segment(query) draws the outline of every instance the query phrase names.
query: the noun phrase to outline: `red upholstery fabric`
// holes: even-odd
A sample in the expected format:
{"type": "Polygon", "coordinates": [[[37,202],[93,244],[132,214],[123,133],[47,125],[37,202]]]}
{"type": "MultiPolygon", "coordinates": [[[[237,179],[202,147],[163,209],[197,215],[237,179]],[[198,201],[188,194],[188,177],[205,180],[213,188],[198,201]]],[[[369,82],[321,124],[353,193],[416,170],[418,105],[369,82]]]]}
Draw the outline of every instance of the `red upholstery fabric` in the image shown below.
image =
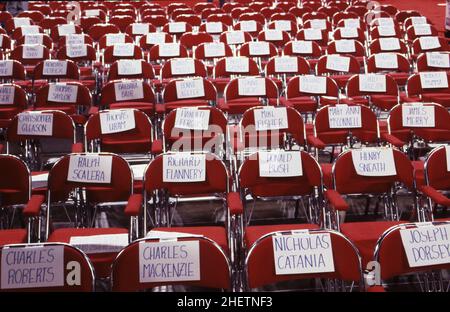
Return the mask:
{"type": "Polygon", "coordinates": [[[13,244],[26,243],[27,239],[27,231],[24,229],[14,229],[10,230],[0,230],[0,246],[6,245],[9,244],[13,244]]]}
{"type": "Polygon", "coordinates": [[[272,232],[281,231],[299,230],[303,230],[307,229],[308,230],[319,229],[319,226],[315,224],[304,224],[290,224],[270,225],[250,226],[246,227],[245,231],[245,235],[244,240],[248,250],[257,240],[263,236],[272,232]]]}

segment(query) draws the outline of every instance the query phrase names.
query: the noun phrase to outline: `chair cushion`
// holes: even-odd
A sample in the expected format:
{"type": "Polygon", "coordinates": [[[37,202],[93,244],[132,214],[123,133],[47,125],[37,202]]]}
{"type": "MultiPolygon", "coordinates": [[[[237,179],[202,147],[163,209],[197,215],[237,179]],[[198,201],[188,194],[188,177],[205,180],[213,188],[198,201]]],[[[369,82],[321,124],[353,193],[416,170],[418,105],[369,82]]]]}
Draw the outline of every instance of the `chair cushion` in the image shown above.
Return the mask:
{"type": "Polygon", "coordinates": [[[15,244],[26,243],[27,239],[27,231],[24,229],[12,229],[8,230],[0,230],[0,246],[3,246],[9,244],[15,244]]]}

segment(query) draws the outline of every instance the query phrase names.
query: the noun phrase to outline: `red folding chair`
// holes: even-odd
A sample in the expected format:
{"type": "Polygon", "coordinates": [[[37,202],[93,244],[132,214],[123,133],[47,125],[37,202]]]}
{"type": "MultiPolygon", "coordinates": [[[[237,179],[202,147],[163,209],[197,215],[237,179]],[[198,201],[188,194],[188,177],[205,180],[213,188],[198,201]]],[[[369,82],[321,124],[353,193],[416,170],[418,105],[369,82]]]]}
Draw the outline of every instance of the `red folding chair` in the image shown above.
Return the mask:
{"type": "Polygon", "coordinates": [[[361,65],[357,58],[352,55],[347,55],[343,56],[334,54],[332,55],[325,55],[319,58],[318,62],[316,66],[316,71],[317,75],[327,75],[335,80],[340,88],[344,88],[351,77],[355,74],[361,73],[361,65]]]}
{"type": "Polygon", "coordinates": [[[407,82],[406,89],[406,101],[412,102],[416,101],[430,102],[434,102],[440,104],[445,107],[450,107],[450,87],[448,83],[450,73],[444,72],[424,72],[418,73],[411,75],[407,82]],[[422,85],[422,77],[424,77],[424,83],[426,80],[427,75],[433,75],[433,73],[442,76],[439,78],[442,85],[434,85],[434,81],[431,81],[431,85],[422,85]]]}
{"type": "Polygon", "coordinates": [[[140,39],[140,37],[144,36],[149,33],[152,32],[156,32],[156,28],[153,24],[147,23],[137,23],[133,22],[133,23],[127,25],[124,32],[136,39],[140,39]]]}
{"type": "Polygon", "coordinates": [[[447,52],[426,52],[428,53],[423,53],[418,56],[416,63],[416,67],[418,72],[423,72],[449,70],[450,66],[447,60],[450,54],[447,52]]]}
{"type": "Polygon", "coordinates": [[[39,24],[45,17],[45,16],[42,12],[38,11],[28,10],[27,11],[23,11],[16,15],[20,18],[26,17],[30,18],[34,23],[39,24]]]}
{"type": "Polygon", "coordinates": [[[10,59],[18,61],[24,65],[27,75],[31,76],[34,70],[35,66],[39,63],[44,60],[50,59],[50,50],[42,45],[20,45],[15,48],[11,53],[10,59]]]}
{"type": "Polygon", "coordinates": [[[234,76],[256,76],[260,74],[260,70],[258,65],[255,60],[245,57],[226,57],[218,60],[214,67],[213,72],[213,79],[210,79],[214,84],[219,92],[223,92],[225,88],[234,76]]]}
{"type": "Polygon", "coordinates": [[[178,40],[180,39],[181,35],[187,32],[192,32],[192,25],[189,24],[185,22],[169,22],[163,26],[162,31],[167,33],[171,35],[178,40]]]}
{"type": "Polygon", "coordinates": [[[325,48],[327,46],[329,39],[329,35],[328,31],[325,30],[308,28],[308,29],[304,28],[299,30],[296,36],[296,40],[308,41],[312,41],[316,43],[321,47],[325,48]]]}
{"type": "Polygon", "coordinates": [[[2,104],[0,107],[0,128],[4,129],[8,128],[14,116],[28,108],[28,98],[26,93],[19,85],[12,83],[7,84],[0,84],[0,90],[2,94],[2,104]]]}
{"type": "Polygon", "coordinates": [[[277,46],[273,43],[268,41],[254,41],[245,43],[240,47],[239,52],[239,56],[244,56],[256,60],[260,68],[264,68],[268,61],[271,57],[278,56],[278,50],[277,46]]]}
{"type": "Polygon", "coordinates": [[[318,59],[323,55],[322,49],[318,43],[313,41],[295,40],[296,41],[291,41],[285,44],[283,51],[283,55],[293,55],[300,56],[308,60],[311,67],[314,68],[317,63],[318,59]]]}
{"type": "Polygon", "coordinates": [[[115,34],[120,33],[120,29],[116,26],[111,24],[103,23],[99,23],[101,24],[95,24],[89,27],[87,33],[94,41],[98,42],[104,35],[109,34],[115,34]]]}
{"type": "Polygon", "coordinates": [[[70,60],[46,60],[37,64],[33,72],[32,83],[32,89],[34,93],[35,88],[38,88],[50,82],[59,82],[63,81],[67,82],[72,81],[78,81],[80,78],[80,71],[76,63],[70,60]]]}
{"type": "Polygon", "coordinates": [[[291,79],[295,76],[302,75],[308,75],[311,71],[310,66],[308,61],[302,57],[298,56],[282,56],[280,57],[276,56],[271,58],[270,58],[265,67],[265,76],[273,79],[277,85],[280,90],[285,91],[287,85],[290,79],[291,79]]]}
{"type": "Polygon", "coordinates": [[[350,55],[355,57],[359,61],[362,66],[364,66],[365,62],[366,49],[362,43],[354,39],[341,39],[337,40],[336,39],[328,43],[326,50],[327,54],[346,55],[350,55]]]}
{"type": "Polygon", "coordinates": [[[70,11],[63,11],[61,12],[61,16],[53,16],[44,18],[39,24],[39,26],[43,28],[44,30],[48,31],[54,27],[59,25],[63,25],[67,23],[67,18],[69,15],[70,11]]]}
{"type": "Polygon", "coordinates": [[[155,72],[153,66],[149,63],[141,59],[136,60],[118,60],[109,66],[107,81],[117,80],[122,79],[142,79],[146,81],[151,82],[155,77],[155,72]]]}
{"type": "Polygon", "coordinates": [[[109,23],[114,25],[118,27],[119,28],[121,32],[125,32],[128,26],[136,21],[136,18],[132,16],[128,15],[114,15],[116,16],[112,16],[109,20],[109,23]]]}
{"type": "Polygon", "coordinates": [[[82,34],[83,30],[80,25],[70,24],[63,24],[61,25],[57,25],[51,28],[50,33],[51,39],[52,39],[54,43],[59,43],[62,37],[63,38],[64,38],[69,35],[76,34],[82,34]]]}
{"type": "Polygon", "coordinates": [[[393,77],[399,86],[404,87],[408,79],[411,74],[411,64],[407,57],[401,54],[397,53],[378,53],[370,56],[367,60],[367,73],[377,73],[388,74],[393,77]]]}
{"type": "Polygon", "coordinates": [[[427,52],[435,52],[439,51],[446,52],[450,51],[450,48],[445,38],[441,37],[433,36],[426,36],[420,37],[415,39],[412,43],[411,51],[411,55],[414,60],[422,53],[427,52]]]}

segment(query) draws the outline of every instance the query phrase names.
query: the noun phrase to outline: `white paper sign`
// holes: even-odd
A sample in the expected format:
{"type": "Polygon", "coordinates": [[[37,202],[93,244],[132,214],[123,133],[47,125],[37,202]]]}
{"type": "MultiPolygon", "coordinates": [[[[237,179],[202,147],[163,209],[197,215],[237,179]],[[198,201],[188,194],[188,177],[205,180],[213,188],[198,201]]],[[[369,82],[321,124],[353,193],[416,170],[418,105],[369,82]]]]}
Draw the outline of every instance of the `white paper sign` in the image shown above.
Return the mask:
{"type": "Polygon", "coordinates": [[[411,21],[412,25],[427,24],[428,22],[426,17],[424,16],[414,16],[410,17],[411,19],[411,21]]]}
{"type": "Polygon", "coordinates": [[[45,60],[44,62],[43,71],[43,75],[50,76],[62,76],[67,74],[67,68],[68,64],[67,61],[61,60],[45,60]]]}
{"type": "Polygon", "coordinates": [[[37,288],[48,287],[59,287],[64,286],[65,277],[64,276],[64,246],[31,246],[22,248],[3,248],[1,255],[1,289],[37,288]]]}
{"type": "Polygon", "coordinates": [[[426,24],[421,24],[419,25],[413,25],[414,32],[416,36],[424,36],[431,35],[432,33],[430,25],[426,24]]]}
{"type": "Polygon", "coordinates": [[[340,33],[342,38],[358,38],[359,34],[358,33],[358,28],[353,28],[343,27],[345,28],[340,28],[340,33]]]}
{"type": "Polygon", "coordinates": [[[450,263],[450,254],[449,249],[450,241],[449,237],[450,229],[450,224],[446,224],[435,226],[431,225],[420,226],[408,229],[401,229],[400,232],[402,243],[408,260],[409,268],[450,263]]]}
{"type": "Polygon", "coordinates": [[[445,145],[446,159],[447,167],[447,171],[449,171],[450,173],[450,147],[448,144],[446,147],[445,145]]]}
{"type": "Polygon", "coordinates": [[[39,34],[40,32],[40,30],[39,26],[35,25],[31,25],[29,26],[22,26],[20,27],[22,35],[23,36],[28,35],[39,34]]]}
{"type": "Polygon", "coordinates": [[[117,110],[112,110],[104,112],[100,112],[100,118],[101,134],[107,134],[118,133],[128,131],[136,128],[134,110],[130,109],[119,109],[117,110]]]}
{"type": "Polygon", "coordinates": [[[125,43],[126,38],[125,34],[121,33],[116,33],[118,34],[107,34],[106,37],[106,46],[113,46],[117,44],[125,43]]]}
{"type": "Polygon", "coordinates": [[[274,255],[275,271],[276,275],[303,274],[334,272],[333,252],[331,238],[329,233],[319,233],[315,234],[305,233],[297,233],[289,235],[276,235],[272,236],[273,249],[274,255]]]}
{"type": "Polygon", "coordinates": [[[361,107],[356,105],[355,106],[341,105],[332,106],[328,107],[329,128],[334,129],[361,128],[362,126],[361,107]]]}
{"type": "Polygon", "coordinates": [[[72,45],[84,45],[85,43],[85,35],[83,34],[70,34],[65,36],[65,41],[67,46],[72,45]]]}
{"type": "Polygon", "coordinates": [[[275,72],[280,73],[296,73],[298,70],[298,61],[297,57],[283,56],[281,57],[275,57],[274,60],[274,64],[275,72]]]}
{"type": "Polygon", "coordinates": [[[158,45],[159,49],[159,55],[163,57],[172,57],[179,56],[180,54],[180,45],[177,43],[164,43],[158,45]]]}
{"type": "Polygon", "coordinates": [[[122,82],[116,82],[115,85],[115,96],[117,101],[121,101],[134,100],[143,99],[144,97],[143,82],[141,81],[124,81],[122,82]]]}
{"type": "Polygon", "coordinates": [[[100,9],[87,9],[89,10],[85,10],[84,13],[86,17],[96,17],[100,16],[100,11],[101,13],[100,9]]]}
{"type": "Polygon", "coordinates": [[[111,183],[112,160],[112,156],[108,155],[98,155],[93,154],[89,155],[71,155],[70,157],[67,180],[73,182],[90,183],[107,184],[111,183]]]}
{"type": "Polygon", "coordinates": [[[15,92],[15,87],[12,85],[0,85],[0,105],[10,105],[14,104],[15,92]]]}
{"type": "Polygon", "coordinates": [[[400,44],[400,42],[398,38],[379,38],[380,49],[383,51],[397,51],[401,49],[400,44]]]}
{"type": "Polygon", "coordinates": [[[441,45],[438,37],[432,36],[427,36],[423,37],[419,37],[419,42],[422,50],[429,50],[439,48],[441,47],[441,45]]]}
{"type": "Polygon", "coordinates": [[[169,33],[181,33],[186,32],[186,23],[184,22],[170,22],[169,25],[169,33]]]}
{"type": "Polygon", "coordinates": [[[188,58],[175,58],[170,61],[171,71],[172,75],[184,75],[195,74],[195,64],[194,59],[188,58]]]}
{"type": "Polygon", "coordinates": [[[361,24],[360,25],[360,20],[357,18],[349,18],[344,20],[344,27],[347,28],[360,28],[361,24]]]}
{"type": "Polygon", "coordinates": [[[175,127],[179,129],[198,130],[208,130],[209,126],[210,111],[208,110],[199,109],[195,107],[188,107],[184,108],[180,108],[176,110],[175,127]]]}
{"type": "Polygon", "coordinates": [[[431,106],[427,105],[422,105],[422,103],[419,103],[412,105],[405,104],[402,105],[402,123],[403,127],[435,127],[435,108],[432,104],[431,106]]]}
{"type": "Polygon", "coordinates": [[[259,42],[249,42],[249,52],[251,56],[257,56],[266,55],[270,55],[270,47],[269,42],[261,41],[257,41],[259,42]]]}
{"type": "Polygon", "coordinates": [[[14,64],[13,60],[1,60],[0,63],[0,76],[3,77],[8,76],[12,76],[13,74],[13,64],[14,64]]]}
{"type": "Polygon", "coordinates": [[[352,155],[353,164],[357,174],[361,176],[393,176],[397,174],[394,159],[393,150],[389,148],[379,148],[375,147],[373,148],[365,148],[351,151],[352,155]]]}
{"type": "Polygon", "coordinates": [[[283,40],[283,35],[282,31],[275,29],[268,29],[264,31],[265,40],[270,41],[274,41],[283,40]]]}
{"type": "Polygon", "coordinates": [[[384,69],[398,69],[398,59],[396,54],[394,53],[377,53],[379,54],[375,54],[375,64],[377,68],[384,69]]]}
{"type": "Polygon", "coordinates": [[[395,24],[393,18],[389,17],[379,17],[381,18],[376,18],[374,21],[375,24],[381,26],[385,26],[394,27],[395,24]]]}
{"type": "Polygon", "coordinates": [[[340,72],[348,72],[349,70],[350,62],[350,58],[348,57],[336,55],[331,54],[327,56],[326,64],[326,68],[330,70],[332,70],[340,72]]]}
{"type": "Polygon", "coordinates": [[[312,42],[310,41],[292,41],[292,52],[298,54],[312,54],[313,52],[312,42]]]}
{"type": "Polygon", "coordinates": [[[163,155],[163,182],[173,182],[177,183],[194,182],[202,182],[206,180],[206,154],[175,153],[177,154],[169,154],[163,155]]]}
{"type": "Polygon", "coordinates": [[[14,28],[18,28],[23,26],[27,26],[31,25],[31,21],[30,18],[26,17],[21,18],[17,17],[15,17],[14,20],[14,28]]]}
{"type": "Polygon", "coordinates": [[[143,23],[133,23],[132,26],[132,34],[135,35],[144,35],[148,33],[149,33],[149,24],[143,23]]]}
{"type": "Polygon", "coordinates": [[[21,113],[18,115],[18,119],[17,134],[20,135],[43,136],[52,136],[53,132],[53,114],[49,113],[28,112],[26,113],[21,113]]]}
{"type": "Polygon", "coordinates": [[[207,34],[208,33],[215,34],[222,33],[223,27],[222,23],[220,22],[207,22],[205,25],[207,34]]]}
{"type": "Polygon", "coordinates": [[[349,40],[344,39],[340,40],[336,40],[335,43],[336,52],[341,53],[352,53],[356,51],[355,42],[354,40],[349,40]]]}
{"type": "Polygon", "coordinates": [[[209,58],[220,57],[224,57],[226,53],[225,48],[225,44],[222,42],[210,42],[212,43],[208,43],[204,44],[204,53],[205,57],[209,58]]]}
{"type": "Polygon", "coordinates": [[[288,123],[287,112],[286,107],[280,107],[266,106],[268,107],[259,108],[254,110],[255,129],[258,131],[274,130],[287,129],[288,127],[288,123]]]}
{"type": "Polygon", "coordinates": [[[165,43],[166,39],[166,33],[160,32],[151,32],[153,33],[148,33],[146,36],[146,43],[152,45],[161,44],[165,43]]]}
{"type": "Polygon", "coordinates": [[[118,74],[121,75],[137,75],[142,74],[143,70],[142,69],[142,61],[140,60],[119,60],[117,61],[118,69],[118,74]]]}
{"type": "Polygon", "coordinates": [[[226,72],[235,73],[248,73],[249,71],[249,59],[245,57],[227,57],[225,61],[225,66],[226,72]]]}
{"type": "Polygon", "coordinates": [[[442,68],[449,68],[450,66],[450,54],[445,53],[431,52],[427,52],[426,55],[427,64],[429,67],[442,68]]]}
{"type": "Polygon", "coordinates": [[[386,76],[384,75],[370,74],[360,74],[359,77],[359,87],[360,91],[367,92],[386,92],[386,76]]]}
{"type": "Polygon", "coordinates": [[[314,29],[317,29],[322,30],[327,29],[327,26],[326,19],[313,19],[311,20],[310,21],[310,27],[314,29]]]}
{"type": "Polygon", "coordinates": [[[447,72],[422,72],[420,73],[419,74],[422,88],[426,89],[443,88],[448,88],[447,72]]]}
{"type": "Polygon", "coordinates": [[[22,57],[25,59],[39,59],[43,58],[44,51],[44,47],[41,45],[23,45],[23,53],[22,57]]]}
{"type": "Polygon", "coordinates": [[[74,246],[78,248],[87,254],[113,253],[119,252],[125,247],[129,244],[128,234],[124,233],[125,234],[108,234],[104,235],[82,236],[74,236],[70,238],[70,245],[74,246]]]}
{"type": "Polygon", "coordinates": [[[278,150],[276,151],[262,151],[258,152],[259,168],[259,173],[260,177],[294,177],[303,175],[301,155],[299,151],[290,151],[278,150]]]}
{"type": "Polygon", "coordinates": [[[200,281],[200,252],[199,241],[165,241],[163,242],[153,243],[139,242],[139,283],[161,282],[200,281]]]}
{"type": "Polygon", "coordinates": [[[387,37],[394,36],[396,35],[396,31],[394,26],[392,25],[387,25],[385,26],[379,26],[377,27],[379,36],[382,37],[387,37]]]}
{"type": "Polygon", "coordinates": [[[230,32],[226,32],[226,36],[227,44],[234,45],[241,44],[245,42],[245,36],[243,31],[228,31],[230,32]]]}
{"type": "Polygon", "coordinates": [[[67,45],[66,48],[66,53],[68,57],[72,58],[87,57],[87,45],[85,44],[76,44],[74,45],[67,45]]]}
{"type": "MultiPolygon", "coordinates": [[[[245,20],[247,21],[242,21],[238,24],[240,24],[240,28],[242,31],[251,32],[256,32],[257,30],[257,25],[256,21],[250,20],[245,20]]],[[[228,42],[228,39],[227,40],[228,42]]]]}
{"type": "Polygon", "coordinates": [[[176,81],[176,86],[177,98],[179,99],[200,98],[205,96],[204,84],[202,79],[184,79],[182,80],[176,81]]]}
{"type": "Polygon", "coordinates": [[[61,25],[58,25],[58,32],[59,36],[64,36],[77,33],[76,32],[76,29],[74,24],[65,24],[61,25]]]}
{"type": "Polygon", "coordinates": [[[281,31],[285,31],[290,32],[292,29],[291,21],[287,20],[277,20],[274,22],[275,28],[275,29],[281,31]]]}
{"type": "Polygon", "coordinates": [[[266,83],[264,78],[260,77],[246,77],[242,78],[238,78],[238,94],[242,96],[265,96],[266,94],[266,83]]]}
{"type": "Polygon", "coordinates": [[[25,35],[24,38],[24,44],[27,45],[39,44],[39,45],[43,44],[44,40],[44,34],[39,34],[33,34],[25,35]]]}
{"type": "Polygon", "coordinates": [[[135,45],[131,43],[125,43],[121,44],[115,44],[113,47],[113,56],[120,57],[132,57],[134,54],[135,49],[135,45]]]}
{"type": "Polygon", "coordinates": [[[300,76],[299,79],[299,91],[301,92],[313,94],[326,94],[327,90],[327,82],[326,77],[322,76],[306,75],[304,76],[300,76]]]}
{"type": "Polygon", "coordinates": [[[304,34],[305,40],[311,40],[309,41],[318,40],[322,40],[322,32],[320,29],[316,29],[310,28],[312,29],[304,29],[304,34]]]}
{"type": "Polygon", "coordinates": [[[70,103],[76,103],[77,99],[78,91],[78,86],[74,85],[69,85],[62,83],[54,83],[49,85],[48,97],[47,100],[51,102],[70,103]]]}

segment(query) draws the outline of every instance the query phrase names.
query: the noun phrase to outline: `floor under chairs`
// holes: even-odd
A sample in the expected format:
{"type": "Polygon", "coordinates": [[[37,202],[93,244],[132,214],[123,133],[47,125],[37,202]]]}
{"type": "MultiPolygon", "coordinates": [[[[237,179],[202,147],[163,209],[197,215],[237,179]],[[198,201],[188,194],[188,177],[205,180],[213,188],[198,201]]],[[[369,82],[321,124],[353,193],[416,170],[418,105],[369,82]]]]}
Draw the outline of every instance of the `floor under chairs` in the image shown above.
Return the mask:
{"type": "MultiPolygon", "coordinates": [[[[80,2],[79,24],[66,21],[72,5],[66,1],[29,1],[29,9],[18,16],[0,13],[0,169],[0,254],[13,257],[31,248],[42,254],[55,253],[50,267],[58,272],[54,280],[35,284],[20,277],[14,262],[0,264],[15,278],[0,283],[1,291],[193,291],[197,290],[341,292],[348,291],[449,291],[449,259],[428,257],[424,250],[433,246],[433,240],[414,240],[448,230],[450,151],[450,96],[449,87],[450,57],[448,42],[433,20],[416,11],[403,11],[389,4],[367,6],[366,1],[335,0],[294,1],[227,2],[221,7],[215,3],[167,3],[136,1],[80,2]],[[382,267],[378,279],[376,263],[382,267]],[[69,264],[79,262],[77,271],[69,264]]],[[[448,245],[448,236],[442,235],[434,240],[448,245]]]]}

